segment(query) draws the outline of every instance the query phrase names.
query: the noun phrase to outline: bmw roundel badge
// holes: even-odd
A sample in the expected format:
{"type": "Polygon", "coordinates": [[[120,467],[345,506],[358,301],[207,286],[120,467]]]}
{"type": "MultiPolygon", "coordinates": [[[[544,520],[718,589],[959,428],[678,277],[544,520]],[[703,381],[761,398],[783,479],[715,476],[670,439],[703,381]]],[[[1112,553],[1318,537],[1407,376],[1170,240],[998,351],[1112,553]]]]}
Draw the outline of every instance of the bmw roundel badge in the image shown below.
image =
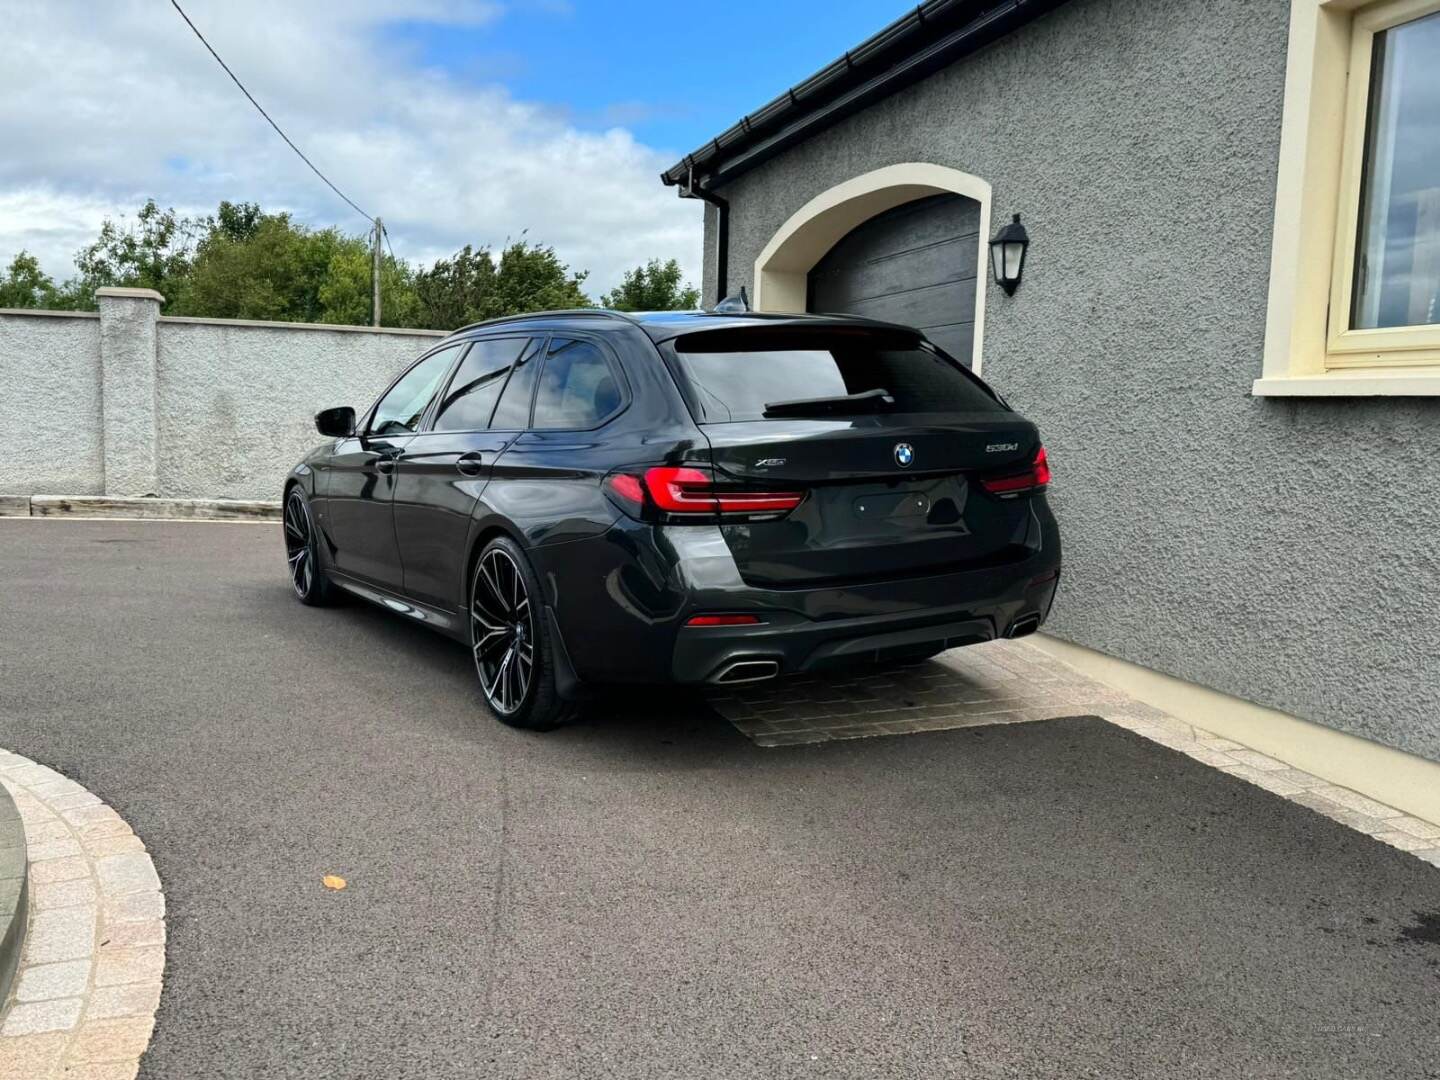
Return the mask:
{"type": "Polygon", "coordinates": [[[902,442],[895,445],[893,453],[896,463],[902,467],[907,467],[911,465],[914,459],[914,451],[910,444],[902,442]]]}

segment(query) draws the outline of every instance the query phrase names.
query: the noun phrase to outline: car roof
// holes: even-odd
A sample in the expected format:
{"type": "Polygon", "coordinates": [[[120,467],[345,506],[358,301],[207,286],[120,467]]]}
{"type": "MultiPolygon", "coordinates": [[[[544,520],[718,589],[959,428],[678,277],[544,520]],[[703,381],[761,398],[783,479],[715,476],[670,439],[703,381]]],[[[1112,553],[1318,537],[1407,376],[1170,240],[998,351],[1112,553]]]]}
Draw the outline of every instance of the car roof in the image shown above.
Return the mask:
{"type": "Polygon", "coordinates": [[[850,328],[863,327],[920,334],[913,328],[857,316],[837,314],[801,314],[797,313],[682,311],[626,312],[600,308],[590,308],[522,314],[473,324],[456,330],[454,336],[473,336],[476,332],[493,328],[524,330],[584,329],[601,330],[618,330],[631,327],[640,329],[657,343],[695,332],[746,327],[845,327],[850,328]]]}

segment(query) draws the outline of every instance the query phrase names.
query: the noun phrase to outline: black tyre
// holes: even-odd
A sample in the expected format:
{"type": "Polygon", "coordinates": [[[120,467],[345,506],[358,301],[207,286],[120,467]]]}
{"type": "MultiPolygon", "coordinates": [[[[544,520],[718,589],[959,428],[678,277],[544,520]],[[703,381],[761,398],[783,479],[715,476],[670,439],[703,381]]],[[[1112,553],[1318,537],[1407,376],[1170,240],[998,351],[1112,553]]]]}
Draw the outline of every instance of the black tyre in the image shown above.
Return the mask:
{"type": "Polygon", "coordinates": [[[481,688],[491,712],[506,725],[533,730],[552,730],[574,716],[575,706],[560,697],[556,684],[555,650],[552,633],[545,617],[539,584],[521,548],[507,537],[497,537],[483,549],[472,572],[470,606],[471,647],[481,688]]]}
{"type": "Polygon", "coordinates": [[[319,546],[318,533],[308,502],[301,488],[296,485],[288,493],[283,510],[283,528],[290,580],[298,599],[305,604],[315,606],[325,605],[332,601],[334,588],[325,576],[319,562],[319,546]]]}

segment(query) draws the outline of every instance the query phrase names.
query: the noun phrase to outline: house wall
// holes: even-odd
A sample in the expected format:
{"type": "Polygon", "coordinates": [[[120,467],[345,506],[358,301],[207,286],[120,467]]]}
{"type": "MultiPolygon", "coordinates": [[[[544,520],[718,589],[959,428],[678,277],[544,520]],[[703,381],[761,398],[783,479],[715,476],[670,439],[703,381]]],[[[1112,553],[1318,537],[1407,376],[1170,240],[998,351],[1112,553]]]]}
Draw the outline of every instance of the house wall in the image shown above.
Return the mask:
{"type": "MultiPolygon", "coordinates": [[[[1051,499],[1062,522],[1067,566],[1048,632],[1119,658],[1435,759],[1440,759],[1440,572],[1440,485],[1433,462],[1440,401],[1421,399],[1282,400],[1253,398],[1248,391],[1261,369],[1285,65],[1288,4],[1275,0],[1075,0],[995,45],[829,129],[721,189],[732,205],[729,292],[753,283],[753,262],[782,223],[812,197],[859,174],[900,162],[931,162],[977,175],[994,185],[993,220],[1021,211],[1032,241],[1024,282],[1014,298],[989,290],[983,372],[1022,412],[1039,423],[1056,473],[1051,499]]],[[[707,214],[707,243],[713,244],[714,214],[707,214]]]]}
{"type": "Polygon", "coordinates": [[[0,424],[9,436],[6,468],[0,470],[0,495],[152,495],[181,498],[278,499],[284,475],[321,438],[313,428],[313,413],[343,403],[363,410],[404,366],[444,335],[434,332],[159,317],[159,300],[145,290],[114,290],[102,297],[100,315],[0,310],[0,424]]]}

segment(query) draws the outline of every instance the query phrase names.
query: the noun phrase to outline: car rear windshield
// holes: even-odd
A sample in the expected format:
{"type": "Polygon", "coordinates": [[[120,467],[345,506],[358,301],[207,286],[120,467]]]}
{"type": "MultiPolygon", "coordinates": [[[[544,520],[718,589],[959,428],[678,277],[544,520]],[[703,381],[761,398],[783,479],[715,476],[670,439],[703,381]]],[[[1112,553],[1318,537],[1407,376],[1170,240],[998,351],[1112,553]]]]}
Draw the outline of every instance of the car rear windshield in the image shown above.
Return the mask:
{"type": "MultiPolygon", "coordinates": [[[[829,330],[822,332],[790,333],[725,330],[686,335],[676,340],[674,349],[696,412],[705,423],[764,420],[768,406],[818,399],[842,399],[883,389],[894,402],[860,399],[853,404],[854,413],[1001,412],[1004,408],[982,383],[958,363],[924,346],[913,336],[872,331],[829,330]]],[[[847,404],[828,402],[815,408],[815,415],[846,415],[847,404]]],[[[775,410],[795,416],[794,410],[775,410]]]]}

